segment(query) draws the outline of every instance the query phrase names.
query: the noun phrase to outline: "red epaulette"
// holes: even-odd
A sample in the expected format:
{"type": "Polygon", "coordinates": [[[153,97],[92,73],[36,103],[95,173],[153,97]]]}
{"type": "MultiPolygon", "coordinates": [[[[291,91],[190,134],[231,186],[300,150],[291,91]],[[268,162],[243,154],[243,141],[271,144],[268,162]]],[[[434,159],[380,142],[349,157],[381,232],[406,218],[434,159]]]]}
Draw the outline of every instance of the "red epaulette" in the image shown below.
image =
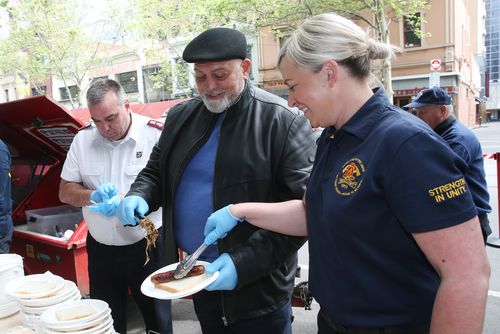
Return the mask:
{"type": "Polygon", "coordinates": [[[149,120],[147,124],[149,126],[156,128],[160,130],[163,130],[164,125],[165,124],[161,122],[156,120],[149,120]]]}
{"type": "Polygon", "coordinates": [[[91,128],[92,124],[92,121],[88,121],[85,125],[80,128],[79,131],[84,130],[90,128],[91,128]]]}

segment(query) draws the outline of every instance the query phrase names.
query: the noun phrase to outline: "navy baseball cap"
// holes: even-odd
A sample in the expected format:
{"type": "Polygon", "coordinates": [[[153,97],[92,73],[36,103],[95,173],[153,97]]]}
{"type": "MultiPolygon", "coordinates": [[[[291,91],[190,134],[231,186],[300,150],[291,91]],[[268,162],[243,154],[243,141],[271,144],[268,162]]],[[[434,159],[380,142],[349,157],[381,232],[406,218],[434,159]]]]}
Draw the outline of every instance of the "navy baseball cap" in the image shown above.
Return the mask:
{"type": "Polygon", "coordinates": [[[432,87],[434,88],[425,89],[419,92],[419,93],[413,102],[403,106],[403,109],[406,110],[423,107],[430,104],[439,105],[449,105],[451,102],[451,98],[446,91],[441,88],[437,87],[432,87]]]}

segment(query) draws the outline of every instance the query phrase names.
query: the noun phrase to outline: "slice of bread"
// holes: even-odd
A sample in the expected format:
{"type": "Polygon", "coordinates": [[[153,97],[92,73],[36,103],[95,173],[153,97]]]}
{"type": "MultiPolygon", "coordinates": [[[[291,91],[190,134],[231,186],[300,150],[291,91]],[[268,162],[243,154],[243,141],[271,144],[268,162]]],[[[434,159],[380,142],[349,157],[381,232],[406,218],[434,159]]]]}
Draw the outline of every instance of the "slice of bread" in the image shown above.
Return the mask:
{"type": "Polygon", "coordinates": [[[48,292],[56,288],[56,284],[52,282],[40,281],[29,281],[25,283],[16,288],[15,293],[24,295],[37,294],[48,292]]]}
{"type": "Polygon", "coordinates": [[[165,290],[169,292],[175,293],[187,290],[191,288],[200,282],[206,279],[207,275],[205,273],[200,275],[182,278],[182,279],[170,281],[171,282],[160,283],[154,284],[155,288],[161,289],[165,290]]]}
{"type": "Polygon", "coordinates": [[[55,311],[56,318],[60,321],[64,321],[75,320],[85,318],[93,315],[97,313],[96,309],[90,305],[76,305],[71,307],[63,308],[59,309],[55,311]]]}

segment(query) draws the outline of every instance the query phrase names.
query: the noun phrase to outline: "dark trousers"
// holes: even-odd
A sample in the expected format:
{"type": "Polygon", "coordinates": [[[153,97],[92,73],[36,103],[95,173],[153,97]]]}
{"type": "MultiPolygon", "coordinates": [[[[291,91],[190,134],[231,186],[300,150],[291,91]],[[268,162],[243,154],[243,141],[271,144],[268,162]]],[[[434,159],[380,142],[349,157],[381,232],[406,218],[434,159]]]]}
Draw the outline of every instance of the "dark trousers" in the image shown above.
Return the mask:
{"type": "Polygon", "coordinates": [[[5,219],[5,221],[3,222],[10,223],[4,226],[0,226],[0,254],[8,254],[12,243],[12,239],[14,228],[9,219],[5,219]]]}
{"type": "Polygon", "coordinates": [[[172,334],[171,302],[167,300],[160,300],[148,297],[142,294],[140,287],[145,278],[154,271],[162,266],[153,253],[149,263],[144,267],[146,243],[144,239],[132,245],[122,246],[109,246],[98,243],[89,233],[87,237],[88,268],[90,283],[90,297],[106,301],[111,309],[115,330],[121,334],[127,334],[127,299],[129,287],[134,300],[142,314],[147,332],[152,331],[164,334],[172,334]]]}
{"type": "MultiPolygon", "coordinates": [[[[291,302],[289,302],[277,310],[268,314],[259,317],[243,320],[233,324],[228,325],[224,325],[223,314],[222,300],[220,291],[209,291],[203,290],[193,295],[193,300],[195,311],[201,326],[203,334],[220,334],[224,333],[239,334],[291,334],[291,318],[292,314],[291,307],[291,302]]],[[[241,302],[244,303],[243,299],[241,302]]]]}
{"type": "Polygon", "coordinates": [[[326,315],[320,310],[317,317],[318,329],[318,334],[429,334],[429,325],[422,325],[411,327],[397,327],[393,326],[389,327],[374,328],[352,327],[347,327],[340,324],[334,322],[326,315]]]}

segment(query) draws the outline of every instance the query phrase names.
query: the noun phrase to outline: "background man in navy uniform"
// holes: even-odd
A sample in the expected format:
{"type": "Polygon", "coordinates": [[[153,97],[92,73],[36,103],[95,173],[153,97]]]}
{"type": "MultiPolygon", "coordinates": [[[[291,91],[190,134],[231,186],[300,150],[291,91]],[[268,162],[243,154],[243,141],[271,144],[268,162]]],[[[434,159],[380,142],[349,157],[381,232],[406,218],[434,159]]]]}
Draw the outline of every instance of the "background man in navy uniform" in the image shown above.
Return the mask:
{"type": "Polygon", "coordinates": [[[413,102],[404,106],[403,109],[408,110],[412,110],[414,114],[426,123],[439,135],[445,140],[452,150],[464,160],[467,165],[467,169],[464,174],[467,183],[471,191],[478,213],[478,217],[480,221],[483,238],[486,242],[488,235],[492,233],[487,215],[491,212],[491,208],[489,204],[489,195],[485,177],[484,164],[481,145],[479,141],[473,132],[458,121],[453,114],[451,102],[451,98],[446,91],[438,87],[422,90],[413,102]]]}

